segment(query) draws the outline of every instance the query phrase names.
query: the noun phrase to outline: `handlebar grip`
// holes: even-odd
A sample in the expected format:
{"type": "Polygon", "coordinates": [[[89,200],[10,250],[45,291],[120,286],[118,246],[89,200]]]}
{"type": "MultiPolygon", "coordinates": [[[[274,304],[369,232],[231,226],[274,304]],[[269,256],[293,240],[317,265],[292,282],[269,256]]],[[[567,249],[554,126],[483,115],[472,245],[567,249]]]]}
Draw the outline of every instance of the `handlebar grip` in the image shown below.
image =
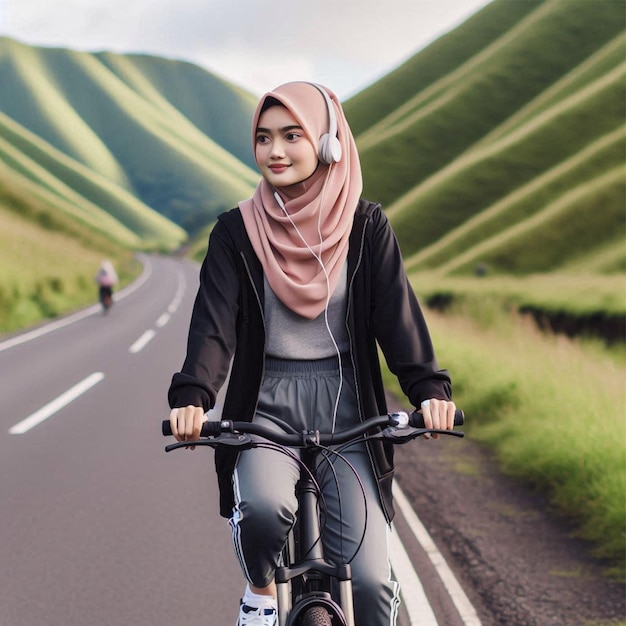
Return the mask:
{"type": "MultiPolygon", "coordinates": [[[[215,421],[205,421],[202,425],[200,436],[204,438],[211,436],[218,436],[222,431],[221,426],[221,422],[215,421]]],[[[171,424],[169,420],[162,420],[162,432],[163,436],[172,436],[171,424]]]]}
{"type": "MultiPolygon", "coordinates": [[[[409,417],[409,422],[412,427],[419,428],[425,428],[423,413],[417,411],[413,411],[409,417]]],[[[454,426],[463,426],[465,417],[463,410],[457,409],[454,416],[454,426]]]]}

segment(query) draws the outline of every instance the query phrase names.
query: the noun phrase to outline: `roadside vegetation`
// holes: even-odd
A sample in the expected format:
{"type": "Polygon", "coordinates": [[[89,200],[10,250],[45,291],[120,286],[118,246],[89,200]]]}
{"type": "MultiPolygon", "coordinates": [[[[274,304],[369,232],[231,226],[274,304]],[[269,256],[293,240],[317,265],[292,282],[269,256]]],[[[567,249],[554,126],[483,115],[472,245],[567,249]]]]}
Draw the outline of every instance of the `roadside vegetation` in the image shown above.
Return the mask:
{"type": "MultiPolygon", "coordinates": [[[[624,418],[626,414],[626,357],[623,344],[609,352],[600,342],[572,340],[560,335],[541,333],[531,320],[503,307],[500,298],[487,296],[444,315],[428,310],[427,317],[441,366],[450,370],[454,383],[455,402],[467,412],[467,435],[491,447],[496,453],[504,472],[548,494],[558,514],[567,516],[577,524],[580,536],[589,541],[592,552],[606,563],[608,575],[625,579],[624,545],[626,534],[626,424],[624,418]]],[[[388,374],[387,385],[402,397],[395,379],[388,374]]]]}
{"type": "Polygon", "coordinates": [[[0,292],[0,335],[25,328],[46,319],[53,318],[82,306],[93,304],[98,300],[97,288],[94,278],[101,261],[106,257],[112,261],[120,278],[118,289],[140,273],[141,268],[131,251],[83,226],[79,223],[49,209],[45,203],[40,203],[33,199],[27,204],[12,195],[6,186],[0,190],[0,292]]]}

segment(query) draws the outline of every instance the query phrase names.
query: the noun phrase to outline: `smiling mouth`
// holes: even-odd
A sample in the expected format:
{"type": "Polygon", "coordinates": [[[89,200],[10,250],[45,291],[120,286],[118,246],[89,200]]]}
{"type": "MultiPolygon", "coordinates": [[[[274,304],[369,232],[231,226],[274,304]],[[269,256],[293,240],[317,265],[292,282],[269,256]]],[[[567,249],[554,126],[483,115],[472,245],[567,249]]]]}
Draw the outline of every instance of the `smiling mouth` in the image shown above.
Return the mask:
{"type": "Polygon", "coordinates": [[[268,168],[274,172],[281,172],[285,170],[289,167],[287,164],[278,164],[274,165],[270,165],[268,168]]]}

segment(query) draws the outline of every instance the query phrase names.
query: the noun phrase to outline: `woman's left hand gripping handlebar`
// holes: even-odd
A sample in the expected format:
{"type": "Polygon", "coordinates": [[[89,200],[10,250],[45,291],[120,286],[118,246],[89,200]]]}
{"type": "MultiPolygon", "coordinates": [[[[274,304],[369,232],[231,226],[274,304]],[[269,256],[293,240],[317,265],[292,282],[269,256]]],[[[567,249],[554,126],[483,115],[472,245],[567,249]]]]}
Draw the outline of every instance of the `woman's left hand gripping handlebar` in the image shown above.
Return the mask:
{"type": "MultiPolygon", "coordinates": [[[[424,417],[425,428],[430,428],[444,430],[454,430],[454,421],[456,406],[453,401],[432,398],[423,401],[420,407],[424,417]]],[[[435,439],[440,437],[435,433],[431,436],[435,439]]],[[[424,438],[430,438],[427,434],[424,438]]]]}
{"type": "MultiPolygon", "coordinates": [[[[191,405],[187,405],[189,406],[172,409],[170,413],[170,422],[172,434],[180,442],[198,440],[200,436],[202,425],[207,419],[203,408],[191,405]]],[[[189,450],[194,450],[196,446],[189,446],[189,450]]]]}

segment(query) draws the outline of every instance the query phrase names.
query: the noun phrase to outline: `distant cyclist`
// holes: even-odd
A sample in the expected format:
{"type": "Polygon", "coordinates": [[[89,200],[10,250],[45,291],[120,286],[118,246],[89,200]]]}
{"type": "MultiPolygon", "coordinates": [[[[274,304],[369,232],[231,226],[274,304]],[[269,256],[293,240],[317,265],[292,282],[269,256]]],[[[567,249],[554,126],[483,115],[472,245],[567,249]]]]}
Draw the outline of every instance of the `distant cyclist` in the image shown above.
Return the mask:
{"type": "Polygon", "coordinates": [[[109,260],[103,260],[95,277],[95,281],[97,282],[99,289],[99,300],[105,312],[110,308],[113,302],[113,288],[118,281],[118,276],[112,264],[109,260]]]}
{"type": "MultiPolygon", "coordinates": [[[[197,440],[206,411],[211,409],[233,363],[222,413],[224,419],[256,421],[271,424],[276,416],[299,431],[313,429],[330,432],[387,411],[377,351],[379,346],[412,405],[424,408],[425,426],[452,430],[455,409],[448,372],[438,367],[425,319],[406,276],[397,242],[381,206],[361,199],[362,177],[356,145],[338,98],[331,91],[313,83],[291,82],[263,95],[254,114],[252,130],[255,159],[263,177],[252,197],[220,216],[211,234],[190,325],[186,357],[181,372],[174,374],[169,392],[171,430],[179,441],[197,440]]],[[[241,602],[238,625],[274,626],[277,622],[274,575],[281,551],[295,518],[295,484],[299,475],[299,464],[276,451],[258,447],[238,453],[219,448],[215,456],[220,492],[220,513],[230,520],[235,551],[248,584],[241,602]]],[[[395,625],[400,590],[391,576],[387,537],[394,514],[391,493],[393,466],[392,447],[375,440],[343,452],[358,471],[368,503],[367,527],[363,543],[359,549],[364,523],[361,487],[346,464],[338,461],[322,483],[325,508],[324,551],[336,564],[351,556],[356,624],[366,626],[395,625]]]]}

